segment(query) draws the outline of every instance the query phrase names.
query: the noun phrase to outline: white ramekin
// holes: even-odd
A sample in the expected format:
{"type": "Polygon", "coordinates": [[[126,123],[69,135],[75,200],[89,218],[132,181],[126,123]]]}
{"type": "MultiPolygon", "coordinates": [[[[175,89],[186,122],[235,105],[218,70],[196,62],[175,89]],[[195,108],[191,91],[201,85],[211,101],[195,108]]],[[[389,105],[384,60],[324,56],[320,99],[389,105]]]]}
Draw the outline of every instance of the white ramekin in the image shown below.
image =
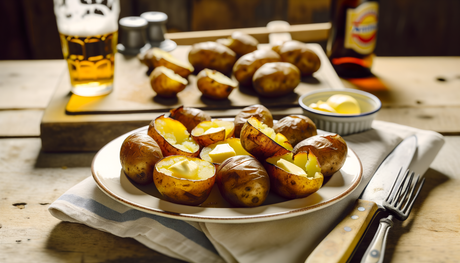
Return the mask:
{"type": "Polygon", "coordinates": [[[377,113],[381,108],[381,102],[376,96],[364,91],[352,89],[321,89],[316,91],[310,92],[303,95],[299,98],[299,104],[302,108],[305,116],[309,117],[316,125],[318,129],[338,134],[342,136],[361,132],[370,129],[373,121],[377,113]],[[325,101],[331,96],[337,94],[345,94],[354,97],[357,101],[361,109],[362,114],[344,114],[330,113],[313,109],[308,106],[312,103],[316,103],[320,100],[325,101]]]}

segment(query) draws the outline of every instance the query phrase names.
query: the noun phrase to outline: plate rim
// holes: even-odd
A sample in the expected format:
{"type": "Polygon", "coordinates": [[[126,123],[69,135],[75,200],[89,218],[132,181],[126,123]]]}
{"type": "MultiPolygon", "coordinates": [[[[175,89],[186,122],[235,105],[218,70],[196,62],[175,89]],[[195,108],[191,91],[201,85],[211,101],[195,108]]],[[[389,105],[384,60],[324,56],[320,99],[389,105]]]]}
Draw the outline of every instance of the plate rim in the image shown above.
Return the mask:
{"type": "MultiPolygon", "coordinates": [[[[120,196],[110,190],[100,179],[96,174],[95,168],[95,164],[99,156],[108,145],[121,138],[129,136],[131,134],[148,129],[148,125],[131,131],[117,137],[105,145],[97,152],[92,161],[91,168],[92,176],[100,190],[108,196],[113,199],[124,205],[146,213],[174,219],[198,222],[221,223],[250,223],[277,220],[301,215],[319,210],[332,205],[342,200],[358,188],[363,178],[363,166],[361,160],[354,150],[347,146],[349,151],[356,159],[359,165],[358,175],[353,180],[349,187],[338,195],[331,199],[312,205],[277,213],[258,215],[249,215],[230,217],[219,217],[204,215],[195,215],[178,213],[152,207],[148,208],[120,196]]],[[[199,208],[212,209],[224,209],[226,208],[204,207],[199,208]]],[[[234,208],[237,209],[247,209],[245,208],[234,208]]]]}

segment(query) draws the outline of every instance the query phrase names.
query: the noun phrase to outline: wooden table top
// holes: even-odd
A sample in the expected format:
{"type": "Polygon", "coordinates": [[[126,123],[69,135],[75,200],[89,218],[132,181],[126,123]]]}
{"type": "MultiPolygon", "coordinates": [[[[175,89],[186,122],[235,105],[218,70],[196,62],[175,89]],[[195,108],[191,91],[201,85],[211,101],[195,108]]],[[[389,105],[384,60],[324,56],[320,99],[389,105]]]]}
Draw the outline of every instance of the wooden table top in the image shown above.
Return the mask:
{"type": "MultiPolygon", "coordinates": [[[[0,61],[0,262],[129,262],[133,261],[170,262],[180,262],[147,248],[133,239],[117,237],[82,225],[62,222],[51,216],[47,209],[49,205],[67,190],[90,175],[90,165],[95,152],[79,153],[46,153],[41,151],[40,130],[41,119],[62,74],[67,69],[63,60],[42,60],[38,61],[0,61]]],[[[377,57],[373,71],[380,78],[371,83],[341,80],[347,86],[367,90],[377,95],[383,101],[383,108],[379,113],[377,119],[439,132],[445,136],[446,143],[426,174],[427,181],[409,219],[403,223],[396,221],[390,233],[384,262],[460,262],[460,256],[460,202],[460,161],[460,69],[460,57],[377,57]]],[[[360,246],[353,261],[358,260],[366,246],[360,246]]],[[[367,235],[362,244],[368,244],[373,236],[367,235]]],[[[371,227],[375,229],[377,219],[371,227]]]]}

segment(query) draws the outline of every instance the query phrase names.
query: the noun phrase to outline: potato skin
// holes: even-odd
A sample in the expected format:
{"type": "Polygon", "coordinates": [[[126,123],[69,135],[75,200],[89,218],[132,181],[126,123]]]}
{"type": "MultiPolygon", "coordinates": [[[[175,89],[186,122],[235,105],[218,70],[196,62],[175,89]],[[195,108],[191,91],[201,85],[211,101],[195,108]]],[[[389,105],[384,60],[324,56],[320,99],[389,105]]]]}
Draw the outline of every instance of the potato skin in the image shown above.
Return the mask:
{"type": "Polygon", "coordinates": [[[205,68],[213,69],[225,74],[231,73],[232,68],[236,60],[236,53],[227,47],[221,44],[216,42],[209,41],[198,43],[193,45],[188,55],[188,59],[189,61],[195,69],[195,72],[199,72],[205,68]]]}
{"type": "Polygon", "coordinates": [[[263,65],[254,73],[253,80],[253,86],[257,93],[262,96],[269,97],[274,97],[286,95],[294,91],[300,82],[300,72],[297,67],[290,63],[282,62],[271,62],[263,65]]]}
{"type": "Polygon", "coordinates": [[[264,166],[266,170],[270,177],[271,188],[273,192],[283,197],[290,199],[301,198],[306,197],[319,190],[322,186],[324,178],[323,175],[316,177],[308,177],[300,176],[293,174],[287,172],[273,164],[264,161],[264,166]]]}
{"type": "MultiPolygon", "coordinates": [[[[182,178],[178,178],[163,173],[155,166],[153,178],[155,185],[165,200],[175,203],[190,205],[198,205],[204,202],[208,197],[216,180],[216,168],[210,163],[197,158],[186,157],[187,159],[192,160],[194,159],[199,162],[205,162],[213,168],[213,175],[207,179],[199,180],[193,180],[182,178]]],[[[179,156],[167,156],[159,162],[161,162],[171,158],[175,158],[179,156]]]]}
{"type": "Polygon", "coordinates": [[[199,109],[181,106],[178,106],[180,107],[170,110],[170,117],[181,122],[187,129],[187,130],[190,134],[191,132],[200,122],[205,121],[209,121],[211,120],[211,116],[203,111],[199,109]]]}
{"type": "Polygon", "coordinates": [[[280,62],[281,58],[275,51],[271,50],[257,50],[250,53],[246,54],[238,59],[233,67],[233,73],[236,79],[241,85],[248,86],[252,85],[252,79],[255,73],[260,67],[266,63],[273,62],[280,62]]]}
{"type": "MultiPolygon", "coordinates": [[[[227,99],[231,93],[237,86],[237,84],[229,85],[224,83],[220,83],[213,79],[208,74],[211,70],[203,69],[197,76],[197,85],[198,89],[202,92],[203,96],[207,97],[211,99],[218,100],[227,99]]],[[[219,74],[219,73],[212,69],[213,74],[219,74]]]]}
{"type": "Polygon", "coordinates": [[[300,152],[312,152],[316,156],[319,163],[321,167],[321,172],[325,177],[329,177],[341,169],[346,160],[348,149],[347,145],[345,141],[341,136],[337,134],[331,135],[318,135],[310,137],[302,141],[295,146],[292,152],[295,155],[300,152]]]}
{"type": "Polygon", "coordinates": [[[269,127],[273,127],[273,117],[270,111],[264,106],[259,104],[255,104],[244,108],[235,116],[234,120],[235,126],[235,130],[234,135],[236,138],[240,138],[240,136],[241,130],[243,126],[249,118],[254,117],[265,124],[269,127]]]}
{"type": "Polygon", "coordinates": [[[159,96],[168,98],[177,96],[177,94],[186,88],[186,84],[176,80],[170,78],[162,71],[168,68],[162,67],[156,67],[150,75],[150,83],[152,88],[159,96]]]}
{"type": "Polygon", "coordinates": [[[252,207],[261,205],[267,197],[270,190],[270,179],[262,164],[253,157],[242,155],[230,157],[219,166],[216,177],[216,182],[223,197],[232,205],[238,207],[252,207]]]}
{"type": "Polygon", "coordinates": [[[280,133],[284,135],[288,139],[292,146],[296,145],[301,141],[312,136],[317,135],[317,129],[315,124],[312,120],[305,116],[301,115],[291,115],[285,117],[281,119],[276,123],[274,124],[273,128],[276,133],[280,133]]]}
{"type": "Polygon", "coordinates": [[[297,41],[288,41],[279,46],[278,51],[282,60],[282,61],[291,63],[295,65],[300,71],[302,76],[306,76],[311,75],[319,69],[321,65],[321,61],[317,54],[313,51],[304,43],[297,41]]]}
{"type": "Polygon", "coordinates": [[[258,40],[251,36],[245,33],[238,31],[234,31],[236,32],[233,32],[230,38],[226,41],[224,45],[225,45],[235,52],[238,56],[242,56],[248,53],[252,52],[256,50],[259,43],[258,40]]]}
{"type": "Polygon", "coordinates": [[[242,145],[245,150],[260,160],[264,160],[269,157],[283,155],[290,152],[290,151],[279,144],[272,139],[261,131],[254,127],[248,120],[244,125],[241,131],[240,140],[242,145]]]}
{"type": "Polygon", "coordinates": [[[144,133],[135,133],[128,136],[124,141],[121,147],[120,154],[120,160],[124,173],[135,182],[141,184],[148,184],[153,182],[153,172],[155,165],[163,156],[160,148],[156,141],[146,134],[144,133]]]}

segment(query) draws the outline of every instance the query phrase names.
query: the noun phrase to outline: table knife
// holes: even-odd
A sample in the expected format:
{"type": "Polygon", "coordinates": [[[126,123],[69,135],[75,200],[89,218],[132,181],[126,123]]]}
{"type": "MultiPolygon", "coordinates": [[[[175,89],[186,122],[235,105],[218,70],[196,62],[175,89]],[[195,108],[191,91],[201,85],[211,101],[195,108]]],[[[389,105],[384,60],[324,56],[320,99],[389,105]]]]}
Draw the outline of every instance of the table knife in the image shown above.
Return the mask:
{"type": "Polygon", "coordinates": [[[417,149],[417,137],[414,135],[403,140],[385,159],[378,168],[354,206],[352,210],[323,240],[310,255],[305,262],[308,263],[322,262],[320,263],[331,262],[347,262],[352,254],[354,250],[378,210],[386,210],[383,206],[383,201],[390,191],[392,185],[397,176],[400,169],[404,171],[408,168],[417,149]]]}

